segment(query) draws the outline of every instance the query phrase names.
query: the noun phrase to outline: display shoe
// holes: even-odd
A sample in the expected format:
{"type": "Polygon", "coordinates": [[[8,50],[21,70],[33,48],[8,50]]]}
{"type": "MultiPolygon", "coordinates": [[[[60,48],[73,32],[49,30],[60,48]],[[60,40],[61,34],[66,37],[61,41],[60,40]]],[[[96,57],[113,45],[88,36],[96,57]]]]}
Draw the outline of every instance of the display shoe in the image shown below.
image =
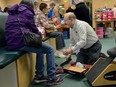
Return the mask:
{"type": "Polygon", "coordinates": [[[63,55],[63,53],[59,51],[56,51],[55,53],[55,57],[64,58],[67,56],[63,55]]]}

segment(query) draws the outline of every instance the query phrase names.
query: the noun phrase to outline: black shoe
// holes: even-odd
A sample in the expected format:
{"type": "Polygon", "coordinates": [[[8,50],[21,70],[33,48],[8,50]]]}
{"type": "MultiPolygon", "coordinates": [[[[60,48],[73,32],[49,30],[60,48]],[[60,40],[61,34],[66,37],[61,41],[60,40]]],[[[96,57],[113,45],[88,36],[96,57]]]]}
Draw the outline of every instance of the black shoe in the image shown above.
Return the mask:
{"type": "Polygon", "coordinates": [[[63,78],[61,76],[57,75],[56,75],[55,79],[51,80],[48,80],[47,82],[47,86],[50,86],[59,84],[63,82],[63,78]]]}
{"type": "Polygon", "coordinates": [[[36,75],[33,80],[32,83],[32,84],[36,84],[44,82],[48,81],[47,80],[46,76],[43,75],[41,76],[40,77],[36,75]]]}

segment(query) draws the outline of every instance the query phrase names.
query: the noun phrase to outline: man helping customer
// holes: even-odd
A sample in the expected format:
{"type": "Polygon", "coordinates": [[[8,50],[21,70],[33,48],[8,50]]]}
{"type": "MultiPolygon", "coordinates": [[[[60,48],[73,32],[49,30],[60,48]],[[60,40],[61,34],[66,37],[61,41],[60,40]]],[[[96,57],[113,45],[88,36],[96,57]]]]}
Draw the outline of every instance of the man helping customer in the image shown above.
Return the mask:
{"type": "Polygon", "coordinates": [[[64,21],[70,28],[70,41],[71,39],[70,47],[62,52],[64,53],[62,54],[67,55],[72,53],[76,50],[80,50],[79,51],[77,55],[77,59],[76,62],[80,62],[84,64],[94,64],[99,57],[100,55],[102,46],[95,32],[91,26],[87,23],[83,21],[81,21],[75,18],[77,17],[73,14],[73,13],[69,12],[70,13],[66,13],[64,16],[64,21]]]}

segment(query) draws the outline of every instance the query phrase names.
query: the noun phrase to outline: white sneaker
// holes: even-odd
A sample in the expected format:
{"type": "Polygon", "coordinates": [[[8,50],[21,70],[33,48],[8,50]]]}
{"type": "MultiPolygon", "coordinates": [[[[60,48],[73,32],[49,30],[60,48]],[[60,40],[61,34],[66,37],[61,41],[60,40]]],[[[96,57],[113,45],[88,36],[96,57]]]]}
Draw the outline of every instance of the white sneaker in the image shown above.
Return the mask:
{"type": "Polygon", "coordinates": [[[58,51],[55,52],[55,57],[65,58],[66,57],[65,54],[64,56],[62,52],[58,51]]]}

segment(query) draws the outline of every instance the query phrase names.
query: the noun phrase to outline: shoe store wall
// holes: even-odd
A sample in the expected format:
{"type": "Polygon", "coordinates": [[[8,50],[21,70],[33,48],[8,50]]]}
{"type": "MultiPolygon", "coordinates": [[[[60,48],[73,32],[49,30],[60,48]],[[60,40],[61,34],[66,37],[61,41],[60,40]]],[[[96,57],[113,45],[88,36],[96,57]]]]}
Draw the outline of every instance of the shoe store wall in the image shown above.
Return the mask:
{"type": "Polygon", "coordinates": [[[2,7],[2,11],[5,7],[10,6],[11,6],[15,4],[17,4],[22,0],[0,0],[0,6],[2,7]]]}
{"type": "MultiPolygon", "coordinates": [[[[2,7],[2,11],[5,7],[10,6],[11,6],[15,4],[17,4],[22,0],[0,0],[0,6],[2,7]]],[[[70,1],[68,0],[54,0],[53,1],[58,1],[58,4],[63,4],[66,10],[70,4],[70,1]],[[64,3],[64,1],[65,1],[65,2],[64,3]]],[[[52,0],[46,1],[47,0],[38,0],[40,4],[41,2],[48,3],[52,1],[52,0]]]]}
{"type": "Polygon", "coordinates": [[[115,3],[116,5],[116,0],[92,0],[92,17],[93,23],[93,27],[94,29],[96,25],[95,22],[95,18],[94,13],[95,9],[100,8],[104,8],[106,6],[108,8],[113,8],[114,6],[115,3]]]}
{"type": "Polygon", "coordinates": [[[6,6],[6,1],[4,0],[0,0],[0,6],[2,9],[3,10],[6,6]]]}

